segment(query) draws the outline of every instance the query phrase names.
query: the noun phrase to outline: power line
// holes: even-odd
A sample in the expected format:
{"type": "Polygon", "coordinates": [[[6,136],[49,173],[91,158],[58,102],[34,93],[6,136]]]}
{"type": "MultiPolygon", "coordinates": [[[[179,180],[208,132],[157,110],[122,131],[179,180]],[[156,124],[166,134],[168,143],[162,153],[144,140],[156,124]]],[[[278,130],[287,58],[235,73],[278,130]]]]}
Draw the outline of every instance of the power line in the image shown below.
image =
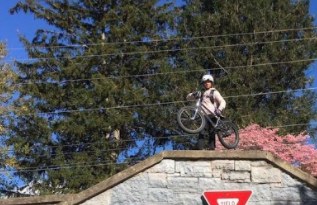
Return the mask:
{"type": "MultiPolygon", "coordinates": [[[[83,162],[73,163],[54,165],[46,166],[45,168],[31,167],[26,167],[22,169],[0,171],[0,173],[3,172],[25,172],[38,171],[42,171],[54,169],[56,170],[66,168],[72,168],[77,167],[75,168],[85,167],[100,166],[113,165],[117,165],[128,164],[124,162],[120,163],[121,162],[112,162],[115,160],[106,160],[107,163],[87,164],[87,162],[83,162]],[[68,166],[63,166],[66,165],[68,166]]],[[[265,127],[268,129],[282,128],[298,126],[304,126],[308,125],[317,124],[317,123],[301,123],[297,124],[293,124],[277,126],[273,126],[265,127]]],[[[92,151],[84,151],[82,152],[71,152],[53,155],[49,155],[52,156],[60,156],[74,153],[79,154],[95,153],[92,151]]],[[[183,135],[176,135],[164,137],[156,137],[155,139],[169,138],[178,137],[189,137],[194,135],[196,134],[187,134],[183,135]]],[[[109,152],[115,151],[126,150],[127,150],[127,148],[115,148],[117,149],[113,149],[103,150],[109,152]]],[[[64,147],[78,145],[80,144],[75,144],[71,145],[49,146],[44,146],[49,148],[60,147],[64,147]]],[[[86,144],[87,145],[91,145],[100,144],[100,142],[98,143],[81,143],[80,145],[86,144]]],[[[124,142],[133,141],[137,141],[134,139],[130,140],[122,140],[114,141],[117,143],[121,141],[126,141],[124,142]]],[[[138,159],[135,157],[127,157],[129,158],[124,158],[125,161],[129,161],[131,159],[138,159]]],[[[151,147],[153,146],[144,146],[146,147],[151,147]]],[[[41,156],[46,156],[44,155],[38,155],[41,156]]]]}
{"type": "MultiPolygon", "coordinates": [[[[120,140],[110,141],[101,142],[89,143],[79,143],[63,145],[53,145],[55,146],[48,145],[34,146],[30,147],[30,149],[39,147],[48,149],[59,148],[74,147],[86,145],[86,146],[103,144],[107,143],[108,144],[113,144],[117,143],[128,142],[145,141],[147,139],[118,139],[120,140]]],[[[272,126],[265,127],[265,128],[270,129],[276,129],[293,127],[304,126],[313,125],[317,125],[317,121],[316,123],[306,123],[288,124],[272,126]]],[[[183,135],[178,134],[180,135],[175,135],[160,137],[154,137],[151,139],[164,139],[179,138],[183,138],[197,136],[197,134],[181,134],[183,135]]],[[[74,151],[72,152],[65,152],[57,154],[58,153],[48,155],[52,157],[55,156],[61,156],[75,153],[78,154],[85,154],[96,153],[96,151],[74,151]]],[[[128,150],[131,148],[125,147],[115,147],[117,148],[113,148],[104,150],[98,150],[98,152],[110,152],[128,150]]],[[[22,154],[23,153],[18,151],[14,152],[16,151],[12,150],[7,150],[4,152],[9,153],[13,153],[13,152],[22,154]]],[[[147,146],[143,146],[141,145],[142,148],[153,147],[152,145],[147,146]]],[[[48,156],[45,154],[39,154],[38,157],[44,156],[48,156]]]]}
{"type": "MultiPolygon", "coordinates": [[[[227,98],[246,97],[271,94],[274,94],[286,92],[297,92],[307,90],[314,90],[317,88],[310,88],[308,89],[299,89],[291,91],[281,91],[261,93],[243,95],[229,96],[224,98],[227,98]]],[[[161,75],[174,73],[176,72],[166,72],[168,73],[147,74],[131,76],[105,77],[108,78],[122,78],[127,77],[146,76],[161,75]]],[[[230,34],[226,35],[217,35],[211,36],[193,37],[189,39],[211,38],[221,37],[225,36],[229,36],[230,34]]],[[[28,171],[27,169],[34,168],[36,169],[29,170],[30,171],[44,171],[48,169],[39,169],[36,167],[28,167],[30,168],[22,169],[18,170],[18,172],[24,172],[28,171]]],[[[90,165],[86,165],[89,166],[101,166],[114,165],[112,164],[118,165],[118,163],[102,163],[104,164],[90,165]]],[[[253,33],[231,34],[232,36],[237,35],[252,35],[260,33],[265,33],[263,32],[255,32],[253,33]]],[[[306,125],[304,124],[296,124],[292,125],[286,125],[275,127],[277,128],[293,126],[299,126],[306,125]]],[[[104,108],[107,109],[131,108],[127,106],[118,106],[116,107],[104,108]]],[[[86,79],[79,79],[75,80],[68,80],[60,83],[88,80],[86,79]]],[[[118,54],[105,54],[108,55],[130,55],[134,53],[120,53],[118,54]]],[[[295,30],[301,30],[299,29],[289,29],[285,30],[281,30],[271,31],[273,32],[277,32],[295,30]]],[[[148,106],[163,105],[160,103],[155,103],[157,104],[152,104],[145,105],[143,106],[148,106]]],[[[155,51],[158,52],[179,51],[177,50],[163,50],[161,51],[155,51]]],[[[130,42],[117,42],[120,43],[136,43],[139,41],[132,41],[130,42]]],[[[185,101],[176,101],[172,102],[166,102],[173,104],[171,103],[187,102],[185,101]]],[[[189,40],[187,39],[179,38],[181,39],[166,39],[169,40],[189,40]]],[[[69,165],[71,166],[57,167],[60,168],[72,168],[73,166],[69,165]]],[[[87,79],[90,80],[101,80],[101,78],[90,78],[92,79],[87,79]]],[[[163,41],[165,40],[152,40],[152,42],[163,41]]],[[[99,44],[86,44],[90,46],[97,45],[99,44]]],[[[233,68],[244,67],[248,67],[246,66],[237,66],[233,68]]],[[[186,72],[197,72],[198,70],[196,71],[183,71],[186,72]]],[[[235,44],[238,46],[244,45],[246,44],[235,44]]],[[[309,59],[308,61],[317,60],[315,59],[309,59]]],[[[129,105],[131,106],[135,106],[140,107],[139,105],[129,105]]],[[[260,66],[261,64],[255,65],[253,66],[260,66]]],[[[64,46],[66,47],[73,46],[71,45],[67,45],[69,46],[64,46]]],[[[209,48],[207,47],[202,47],[202,49],[205,48],[209,48]]],[[[301,61],[296,61],[299,62],[304,62],[303,60],[301,61]]],[[[194,50],[194,48],[190,49],[188,50],[194,50]]],[[[76,45],[79,46],[85,46],[83,45],[76,45]]],[[[86,167],[84,166],[77,166],[80,167],[86,167]]],[[[269,65],[267,64],[263,64],[261,65],[269,65]]],[[[95,110],[100,110],[100,108],[99,108],[95,110]]],[[[56,112],[52,113],[56,115],[56,112]]],[[[55,167],[53,167],[48,168],[51,169],[55,167]]],[[[317,27],[311,27],[313,28],[317,28],[317,27]]],[[[269,63],[272,65],[273,65],[273,63],[269,63]]],[[[96,56],[100,56],[101,55],[96,55],[96,56]]],[[[81,57],[85,57],[83,56],[78,56],[81,57]]],[[[306,28],[302,28],[300,29],[304,29],[306,28]]],[[[310,29],[312,28],[308,28],[306,29],[310,29]]],[[[269,31],[265,32],[269,33],[269,31]]],[[[146,43],[144,42],[142,41],[142,43],[146,43]]],[[[275,42],[277,41],[273,41],[271,42],[275,42]]],[[[105,43],[103,44],[107,44],[109,43],[105,43]]],[[[86,110],[89,111],[89,109],[86,110]]],[[[311,38],[314,39],[316,38],[311,38]]],[[[230,46],[229,44],[228,47],[230,46]]],[[[25,83],[20,83],[23,84],[25,83]]],[[[163,104],[166,105],[168,104],[163,104]]],[[[84,110],[79,110],[82,111],[84,110]]],[[[126,163],[121,163],[124,164],[126,163]]]]}
{"type": "Polygon", "coordinates": [[[316,90],[317,88],[317,87],[313,87],[311,88],[297,89],[293,90],[289,90],[275,91],[259,93],[250,94],[230,96],[229,96],[225,98],[230,98],[245,97],[249,97],[258,96],[272,94],[286,93],[293,92],[298,92],[312,90],[316,90]]]}
{"type": "MultiPolygon", "coordinates": [[[[206,72],[206,70],[200,70],[191,70],[177,71],[163,72],[148,74],[127,75],[115,76],[108,76],[97,78],[76,79],[68,80],[64,80],[57,82],[51,82],[53,81],[47,82],[34,82],[30,81],[26,82],[16,83],[11,84],[11,86],[15,86],[31,84],[63,84],[69,82],[70,82],[93,81],[109,79],[116,79],[129,78],[148,77],[160,75],[180,74],[185,73],[202,72],[206,72]]],[[[307,62],[317,60],[313,58],[309,58],[311,59],[306,59],[287,61],[264,63],[241,66],[230,66],[225,68],[228,69],[236,69],[250,67],[257,67],[271,65],[287,64],[296,63],[307,62]]],[[[211,68],[207,70],[221,70],[224,68],[211,68]]],[[[0,84],[4,84],[7,82],[1,82],[0,84]]]]}
{"type": "MultiPolygon", "coordinates": [[[[300,38],[292,39],[288,39],[272,41],[255,42],[247,43],[235,44],[231,44],[215,46],[205,46],[188,48],[184,48],[166,49],[161,50],[143,51],[128,52],[108,53],[104,54],[88,55],[81,55],[72,57],[60,57],[57,59],[68,59],[70,60],[80,58],[104,57],[109,56],[125,55],[146,54],[152,54],[164,52],[188,51],[190,50],[211,49],[215,48],[215,49],[219,48],[223,48],[239,46],[244,46],[262,44],[278,43],[283,42],[301,41],[306,40],[315,40],[317,37],[311,37],[309,38],[304,38],[298,39],[300,38]]],[[[43,60],[41,61],[56,59],[56,58],[51,57],[49,58],[30,58],[26,59],[6,60],[2,61],[5,62],[11,62],[16,61],[23,62],[30,61],[43,60]]]]}
{"type": "MultiPolygon", "coordinates": [[[[22,168],[15,170],[1,170],[0,168],[0,173],[19,173],[36,172],[40,171],[55,170],[63,169],[76,168],[80,168],[91,167],[96,166],[94,167],[101,166],[107,166],[114,165],[121,166],[125,164],[129,164],[128,162],[118,163],[112,162],[114,163],[99,163],[87,165],[83,165],[81,166],[79,165],[75,166],[71,165],[65,166],[53,166],[46,168],[30,167],[22,168]]],[[[137,160],[136,162],[138,162],[137,160]]]]}
{"type": "MultiPolygon", "coordinates": [[[[129,41],[109,42],[81,44],[69,44],[61,46],[32,46],[35,48],[47,49],[48,48],[58,48],[79,47],[95,46],[104,45],[109,45],[126,44],[147,43],[154,43],[163,41],[167,41],[192,40],[203,39],[208,38],[212,38],[229,37],[234,36],[253,35],[260,34],[275,33],[280,32],[295,31],[312,30],[317,28],[315,25],[315,27],[311,27],[293,28],[282,29],[272,30],[254,32],[240,33],[223,34],[206,36],[183,37],[177,38],[179,37],[164,39],[153,39],[149,40],[133,41],[129,41]]],[[[22,50],[26,48],[21,47],[19,48],[9,48],[6,50],[22,50]]]]}
{"type": "MultiPolygon", "coordinates": [[[[130,142],[143,141],[146,139],[119,139],[121,140],[111,141],[100,142],[90,143],[81,143],[62,145],[53,145],[55,146],[47,145],[42,145],[39,147],[44,148],[51,149],[58,148],[75,147],[84,145],[88,146],[93,145],[106,144],[104,143],[111,144],[126,142],[130,142]]],[[[181,137],[188,137],[196,135],[194,134],[185,134],[181,135],[174,135],[162,137],[155,137],[155,139],[167,139],[181,137]]],[[[64,152],[61,154],[52,154],[49,156],[58,156],[70,154],[75,153],[94,153],[94,151],[87,151],[79,152],[76,151],[72,152],[64,152]]],[[[130,149],[127,147],[116,147],[118,148],[113,148],[105,150],[101,150],[101,151],[108,152],[124,150],[130,149]]],[[[14,152],[15,151],[11,149],[10,150],[6,150],[3,152],[10,153],[14,152]]],[[[35,149],[40,146],[33,146],[28,149],[35,149]]],[[[39,156],[47,156],[44,154],[42,155],[36,155],[39,156]]],[[[22,152],[15,152],[17,153],[21,153],[22,155],[22,152]]],[[[149,146],[144,146],[147,147],[151,147],[149,146]]]]}
{"type": "MultiPolygon", "coordinates": [[[[152,103],[146,104],[140,104],[128,105],[116,106],[104,108],[105,107],[93,108],[86,109],[68,110],[60,111],[48,112],[44,112],[29,114],[18,114],[15,116],[26,116],[45,115],[49,115],[65,113],[87,112],[97,111],[113,109],[119,109],[136,108],[145,107],[160,106],[164,106],[173,104],[189,102],[187,101],[171,101],[169,102],[152,103]]],[[[307,88],[291,90],[273,91],[269,92],[265,92],[249,94],[238,95],[226,96],[223,98],[228,98],[247,97],[251,97],[263,95],[276,94],[283,93],[298,92],[312,90],[316,90],[317,88],[317,87],[313,87],[311,88],[307,88]]],[[[0,117],[4,118],[5,117],[9,117],[12,115],[0,115],[0,117]]]]}
{"type": "MultiPolygon", "coordinates": [[[[20,172],[31,172],[40,171],[53,170],[57,170],[67,168],[80,168],[98,166],[117,165],[129,164],[129,162],[112,162],[115,160],[106,160],[105,163],[99,163],[95,164],[95,163],[90,164],[86,162],[71,163],[65,164],[54,165],[46,166],[45,168],[31,167],[26,167],[21,169],[13,170],[9,170],[1,171],[0,169],[0,173],[15,172],[13,173],[20,172]]],[[[268,129],[281,128],[293,126],[300,126],[307,125],[311,125],[312,123],[303,123],[299,124],[292,124],[288,125],[276,126],[267,127],[268,129]]],[[[137,157],[130,157],[123,159],[126,161],[128,161],[132,159],[137,159],[137,157]]],[[[89,152],[72,152],[75,153],[79,153],[77,154],[86,153],[91,153],[89,152]]],[[[139,161],[132,161],[136,163],[139,161]]],[[[152,146],[148,146],[146,147],[150,147],[152,146]]],[[[313,123],[313,124],[317,124],[315,123],[313,123]]],[[[119,150],[121,149],[116,149],[119,150]]]]}

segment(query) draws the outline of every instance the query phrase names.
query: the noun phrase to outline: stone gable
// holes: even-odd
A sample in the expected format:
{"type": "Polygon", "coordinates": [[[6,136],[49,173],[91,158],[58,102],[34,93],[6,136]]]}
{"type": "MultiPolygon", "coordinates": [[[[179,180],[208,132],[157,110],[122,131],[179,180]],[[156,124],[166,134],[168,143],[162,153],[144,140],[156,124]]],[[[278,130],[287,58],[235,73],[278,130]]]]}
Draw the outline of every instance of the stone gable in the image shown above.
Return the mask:
{"type": "Polygon", "coordinates": [[[268,153],[260,151],[230,151],[217,152],[205,151],[165,151],[152,157],[117,174],[82,192],[73,195],[49,196],[0,200],[0,204],[56,204],[105,205],[139,205],[143,204],[160,205],[180,205],[184,204],[203,205],[207,204],[204,200],[203,195],[203,191],[235,190],[251,190],[253,193],[247,205],[317,205],[317,179],[310,175],[279,159],[268,153]]]}

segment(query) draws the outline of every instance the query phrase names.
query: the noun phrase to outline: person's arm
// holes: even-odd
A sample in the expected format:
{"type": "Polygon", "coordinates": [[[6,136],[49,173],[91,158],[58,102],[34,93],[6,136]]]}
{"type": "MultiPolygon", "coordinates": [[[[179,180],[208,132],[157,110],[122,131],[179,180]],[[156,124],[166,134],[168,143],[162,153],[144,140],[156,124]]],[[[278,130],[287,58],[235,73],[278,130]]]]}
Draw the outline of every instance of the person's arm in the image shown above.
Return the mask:
{"type": "Polygon", "coordinates": [[[219,92],[220,91],[215,91],[214,93],[214,97],[216,101],[218,104],[218,108],[221,112],[224,108],[225,110],[226,104],[226,102],[219,92]]]}
{"type": "Polygon", "coordinates": [[[188,100],[194,100],[195,98],[195,92],[192,92],[188,94],[186,98],[188,100]]]}

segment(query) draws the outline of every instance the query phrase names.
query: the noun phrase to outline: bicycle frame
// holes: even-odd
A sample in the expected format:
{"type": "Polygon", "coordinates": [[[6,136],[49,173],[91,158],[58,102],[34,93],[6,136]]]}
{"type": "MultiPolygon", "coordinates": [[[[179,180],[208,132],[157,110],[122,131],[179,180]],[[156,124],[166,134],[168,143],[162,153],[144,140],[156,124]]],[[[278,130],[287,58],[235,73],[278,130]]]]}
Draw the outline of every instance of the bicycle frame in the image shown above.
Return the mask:
{"type": "Polygon", "coordinates": [[[196,101],[196,106],[194,107],[196,107],[194,116],[190,119],[194,120],[195,119],[198,112],[203,112],[203,113],[207,119],[212,125],[215,129],[218,125],[220,120],[220,117],[219,117],[215,115],[214,115],[217,120],[216,123],[213,122],[208,115],[204,109],[201,108],[204,108],[212,113],[208,108],[201,103],[202,102],[202,98],[198,98],[197,103],[196,101]]]}
{"type": "Polygon", "coordinates": [[[206,129],[206,119],[211,125],[207,127],[214,130],[208,130],[210,135],[210,131],[215,132],[220,142],[224,147],[228,149],[232,149],[236,148],[239,142],[239,129],[234,123],[229,120],[225,119],[225,117],[221,115],[219,116],[212,112],[207,106],[203,105],[202,97],[197,100],[197,101],[195,106],[191,105],[187,105],[179,109],[177,113],[177,121],[181,128],[186,132],[191,134],[195,134],[202,133],[203,130],[206,129]]]}

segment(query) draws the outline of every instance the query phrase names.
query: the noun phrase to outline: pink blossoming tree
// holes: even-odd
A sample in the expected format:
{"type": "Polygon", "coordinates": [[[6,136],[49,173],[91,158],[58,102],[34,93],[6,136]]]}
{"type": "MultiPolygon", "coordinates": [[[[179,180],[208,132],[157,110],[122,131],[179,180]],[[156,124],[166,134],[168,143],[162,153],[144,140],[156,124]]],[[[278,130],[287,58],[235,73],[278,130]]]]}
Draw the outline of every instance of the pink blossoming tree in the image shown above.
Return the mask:
{"type": "MultiPolygon", "coordinates": [[[[295,136],[290,134],[285,136],[278,135],[278,129],[263,128],[256,124],[253,124],[239,131],[240,135],[240,141],[237,149],[242,150],[261,150],[269,152],[278,157],[311,174],[317,178],[317,151],[313,144],[307,144],[310,138],[308,135],[300,134],[295,136]]],[[[216,149],[224,149],[219,143],[216,149]]]]}

